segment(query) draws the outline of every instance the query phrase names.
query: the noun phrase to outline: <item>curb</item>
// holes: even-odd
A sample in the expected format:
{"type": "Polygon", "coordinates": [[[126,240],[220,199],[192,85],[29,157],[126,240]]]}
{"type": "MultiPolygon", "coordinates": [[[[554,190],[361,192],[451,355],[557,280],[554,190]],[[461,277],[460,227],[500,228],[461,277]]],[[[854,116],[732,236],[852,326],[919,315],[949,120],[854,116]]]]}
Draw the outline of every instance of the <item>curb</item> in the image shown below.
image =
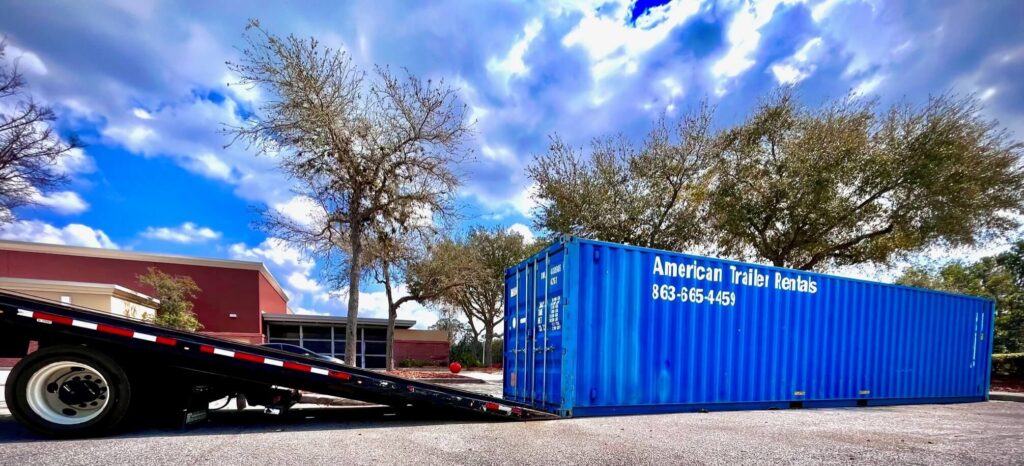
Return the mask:
{"type": "Polygon", "coordinates": [[[1003,401],[1020,402],[1024,402],[1024,393],[998,392],[990,392],[989,399],[993,401],[1003,401]]]}
{"type": "Polygon", "coordinates": [[[418,379],[409,379],[418,382],[423,382],[435,384],[471,384],[488,383],[485,381],[468,377],[463,378],[440,378],[418,379]]]}

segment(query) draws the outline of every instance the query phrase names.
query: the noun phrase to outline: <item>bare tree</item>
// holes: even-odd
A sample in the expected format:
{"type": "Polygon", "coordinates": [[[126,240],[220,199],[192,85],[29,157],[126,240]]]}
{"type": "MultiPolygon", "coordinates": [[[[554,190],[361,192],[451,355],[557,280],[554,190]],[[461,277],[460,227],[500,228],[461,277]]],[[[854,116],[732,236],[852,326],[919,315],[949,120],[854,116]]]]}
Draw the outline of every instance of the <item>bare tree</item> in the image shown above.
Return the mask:
{"type": "Polygon", "coordinates": [[[246,29],[242,59],[227,66],[240,77],[239,85],[258,86],[269,96],[244,125],[226,128],[228,133],[263,154],[278,158],[281,168],[296,181],[295,193],[306,197],[317,206],[317,213],[301,222],[268,209],[264,218],[266,230],[294,245],[313,252],[322,260],[334,287],[348,286],[348,314],[345,360],[354,365],[360,282],[369,267],[363,247],[379,226],[407,224],[423,212],[441,216],[451,213],[458,180],[450,167],[464,158],[462,142],[468,133],[464,105],[459,102],[456,90],[442,82],[422,81],[407,72],[400,78],[385,68],[378,67],[370,80],[343,51],[322,47],[315,38],[279,37],[262,28],[252,19],[246,29]]]}
{"type": "Polygon", "coordinates": [[[61,185],[65,180],[65,175],[57,169],[59,159],[77,146],[77,141],[65,142],[54,131],[52,124],[57,117],[51,108],[38,104],[26,92],[26,82],[18,69],[16,58],[13,66],[8,66],[6,59],[6,40],[0,40],[0,224],[13,221],[12,209],[34,203],[40,192],[61,185]]]}

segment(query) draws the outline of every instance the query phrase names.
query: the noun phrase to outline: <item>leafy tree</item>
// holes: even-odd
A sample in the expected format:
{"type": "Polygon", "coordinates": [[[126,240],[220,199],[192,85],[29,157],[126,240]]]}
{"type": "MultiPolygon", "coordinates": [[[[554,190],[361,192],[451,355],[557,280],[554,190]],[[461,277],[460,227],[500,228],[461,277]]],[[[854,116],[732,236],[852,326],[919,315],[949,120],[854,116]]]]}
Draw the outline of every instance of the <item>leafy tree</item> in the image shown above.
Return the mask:
{"type": "Polygon", "coordinates": [[[1021,260],[1024,255],[1024,240],[1009,252],[996,256],[984,258],[974,263],[952,262],[937,268],[919,267],[911,267],[905,270],[896,282],[901,284],[992,298],[996,306],[995,334],[993,345],[996,353],[1010,353],[1024,351],[1024,289],[1021,285],[1020,276],[1006,264],[1021,260]]]}
{"type": "Polygon", "coordinates": [[[77,146],[77,142],[66,143],[57,135],[52,126],[57,117],[51,108],[37,103],[26,91],[26,83],[17,66],[18,58],[11,67],[5,59],[6,40],[0,39],[0,224],[12,221],[14,208],[35,203],[40,192],[61,185],[65,180],[65,176],[58,168],[59,160],[77,146]]]}
{"type": "Polygon", "coordinates": [[[453,346],[465,336],[469,331],[468,325],[459,320],[457,316],[449,312],[445,312],[440,319],[428,328],[432,330],[442,330],[447,332],[450,346],[453,346]]]}
{"type": "Polygon", "coordinates": [[[192,301],[201,290],[189,276],[173,276],[163,272],[154,267],[149,267],[146,274],[137,276],[139,282],[153,289],[155,297],[160,301],[154,319],[154,323],[179,330],[196,331],[203,327],[193,310],[194,305],[192,301]]]}
{"type": "Polygon", "coordinates": [[[536,226],[555,235],[568,234],[641,246],[675,250],[684,249],[704,239],[706,233],[699,219],[705,217],[711,177],[709,172],[714,136],[711,129],[712,111],[707,105],[702,105],[681,118],[673,127],[662,118],[638,147],[622,136],[595,139],[587,152],[568,145],[555,135],[547,152],[536,157],[526,170],[537,187],[536,226]]]}
{"type": "Polygon", "coordinates": [[[353,64],[345,52],[319,46],[318,40],[276,36],[266,31],[254,20],[248,24],[242,60],[227,66],[241,78],[240,85],[259,86],[269,96],[246,123],[226,130],[261,153],[278,158],[281,168],[295,180],[297,194],[309,199],[316,212],[302,222],[268,209],[264,216],[264,227],[274,235],[320,257],[334,286],[348,286],[348,318],[346,344],[346,362],[354,365],[360,281],[372,264],[363,249],[379,229],[416,221],[425,212],[441,216],[451,213],[459,181],[449,166],[462,159],[462,142],[468,133],[465,106],[459,103],[456,91],[442,82],[422,81],[407,73],[399,78],[385,68],[377,68],[371,80],[353,64]]]}
{"type": "Polygon", "coordinates": [[[680,119],[673,139],[662,120],[639,146],[621,137],[595,140],[588,153],[567,146],[556,135],[548,152],[535,158],[527,171],[537,185],[537,226],[552,232],[673,250],[698,249],[725,256],[766,261],[776,265],[808,270],[864,263],[891,263],[893,259],[931,247],[973,245],[1016,229],[1024,209],[1024,147],[993,121],[982,118],[977,98],[946,95],[932,98],[921,108],[902,103],[880,111],[876,102],[851,97],[814,108],[799,103],[792,89],[781,89],[766,98],[745,122],[712,134],[711,112],[705,105],[680,119]]]}
{"type": "Polygon", "coordinates": [[[412,302],[428,305],[441,302],[445,295],[464,285],[469,281],[472,268],[466,266],[462,252],[452,240],[443,239],[436,242],[432,239],[426,239],[427,243],[418,242],[411,238],[401,241],[382,233],[378,235],[376,242],[370,248],[376,258],[375,267],[375,275],[378,282],[383,285],[389,308],[386,344],[387,370],[394,370],[394,330],[399,308],[405,303],[412,302]],[[405,282],[405,296],[397,296],[397,286],[398,282],[405,282]]]}
{"type": "Polygon", "coordinates": [[[849,98],[815,109],[800,104],[791,90],[781,90],[763,102],[745,123],[722,133],[717,158],[717,176],[710,209],[721,253],[732,256],[752,256],[778,265],[807,270],[868,262],[889,263],[893,258],[931,246],[974,245],[984,239],[1013,230],[1019,223],[1014,216],[1024,212],[1024,171],[1021,164],[1022,144],[1010,140],[1007,132],[981,116],[978,100],[946,95],[932,98],[921,108],[901,104],[879,113],[875,101],[849,98]]]}
{"type": "Polygon", "coordinates": [[[537,246],[526,243],[520,234],[497,228],[492,229],[476,228],[471,231],[463,242],[458,244],[457,255],[463,258],[467,272],[465,285],[454,288],[442,298],[444,303],[462,311],[469,325],[474,340],[478,340],[482,334],[484,340],[482,363],[489,366],[491,359],[491,348],[498,327],[504,320],[504,298],[505,270],[523,260],[536,251],[537,246]]]}
{"type": "Polygon", "coordinates": [[[998,315],[996,323],[997,327],[997,341],[1001,334],[1006,341],[1002,348],[1002,352],[1024,352],[1024,240],[1017,240],[1010,250],[997,256],[996,261],[998,265],[1011,275],[1014,284],[1017,290],[1015,299],[1007,300],[1007,306],[1002,310],[997,309],[998,315]]]}

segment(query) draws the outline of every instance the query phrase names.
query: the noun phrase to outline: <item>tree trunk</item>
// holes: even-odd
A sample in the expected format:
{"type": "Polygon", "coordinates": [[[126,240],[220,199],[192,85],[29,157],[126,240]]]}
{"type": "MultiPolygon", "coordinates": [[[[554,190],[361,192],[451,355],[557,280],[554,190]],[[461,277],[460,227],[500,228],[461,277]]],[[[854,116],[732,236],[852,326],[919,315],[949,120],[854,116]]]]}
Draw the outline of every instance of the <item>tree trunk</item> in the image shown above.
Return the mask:
{"type": "Polygon", "coordinates": [[[347,316],[345,352],[345,363],[356,367],[357,341],[357,319],[359,307],[359,289],[361,273],[361,253],[362,247],[361,226],[358,221],[353,221],[349,239],[351,251],[349,274],[349,294],[347,316]]]}
{"type": "Polygon", "coordinates": [[[395,370],[394,357],[394,338],[395,322],[397,318],[397,306],[394,304],[390,279],[389,265],[386,262],[383,266],[383,275],[388,304],[388,319],[386,335],[386,370],[395,370]]]}
{"type": "Polygon", "coordinates": [[[488,326],[485,331],[484,348],[484,359],[481,363],[486,367],[490,367],[492,363],[492,356],[491,351],[493,340],[495,335],[494,333],[493,326],[488,326]]]}

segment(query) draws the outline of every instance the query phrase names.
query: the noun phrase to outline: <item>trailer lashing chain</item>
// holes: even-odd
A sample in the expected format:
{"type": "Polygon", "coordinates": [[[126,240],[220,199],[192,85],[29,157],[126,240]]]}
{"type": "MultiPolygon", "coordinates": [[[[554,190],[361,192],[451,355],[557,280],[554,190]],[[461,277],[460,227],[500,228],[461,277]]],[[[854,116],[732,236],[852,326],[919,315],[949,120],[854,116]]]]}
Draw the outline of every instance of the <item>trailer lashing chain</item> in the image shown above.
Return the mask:
{"type": "MultiPolygon", "coordinates": [[[[200,353],[221,356],[257,364],[264,364],[294,371],[308,373],[327,377],[335,381],[352,382],[358,385],[378,384],[382,388],[392,388],[396,395],[409,396],[427,401],[441,401],[464,404],[467,400],[469,408],[492,414],[503,414],[510,417],[528,418],[533,417],[521,408],[488,401],[476,400],[438,391],[387,380],[375,380],[366,376],[354,376],[348,372],[332,370],[297,362],[266,357],[242,351],[225,349],[200,343],[197,347],[200,353]],[[431,396],[425,396],[424,392],[429,392],[431,396]],[[403,386],[406,393],[402,394],[403,386]]],[[[101,333],[146,341],[160,345],[192,350],[186,343],[173,338],[148,334],[121,327],[104,324],[37,311],[33,311],[19,308],[16,316],[32,319],[40,324],[65,326],[96,331],[101,333]]]]}

